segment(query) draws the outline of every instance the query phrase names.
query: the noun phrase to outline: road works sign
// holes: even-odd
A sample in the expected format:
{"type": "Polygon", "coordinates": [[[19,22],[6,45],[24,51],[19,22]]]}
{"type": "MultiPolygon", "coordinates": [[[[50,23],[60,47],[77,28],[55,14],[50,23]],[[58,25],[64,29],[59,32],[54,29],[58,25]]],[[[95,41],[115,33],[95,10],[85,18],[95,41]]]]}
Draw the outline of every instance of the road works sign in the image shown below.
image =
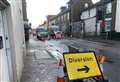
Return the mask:
{"type": "Polygon", "coordinates": [[[83,52],[79,53],[65,53],[64,56],[66,67],[69,79],[69,80],[73,80],[86,78],[91,77],[100,76],[101,75],[101,71],[99,66],[94,52],[83,52]]]}

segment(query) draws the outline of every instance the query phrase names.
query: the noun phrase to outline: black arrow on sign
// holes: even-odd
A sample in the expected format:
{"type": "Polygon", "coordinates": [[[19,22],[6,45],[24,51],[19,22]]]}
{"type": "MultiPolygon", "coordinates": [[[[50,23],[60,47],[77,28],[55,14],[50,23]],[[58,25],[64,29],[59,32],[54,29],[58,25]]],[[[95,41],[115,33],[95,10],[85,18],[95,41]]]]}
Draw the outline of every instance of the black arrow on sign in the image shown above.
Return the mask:
{"type": "Polygon", "coordinates": [[[85,73],[88,73],[89,71],[89,67],[85,66],[83,67],[85,68],[79,68],[77,69],[78,73],[80,71],[85,71],[85,73]]]}

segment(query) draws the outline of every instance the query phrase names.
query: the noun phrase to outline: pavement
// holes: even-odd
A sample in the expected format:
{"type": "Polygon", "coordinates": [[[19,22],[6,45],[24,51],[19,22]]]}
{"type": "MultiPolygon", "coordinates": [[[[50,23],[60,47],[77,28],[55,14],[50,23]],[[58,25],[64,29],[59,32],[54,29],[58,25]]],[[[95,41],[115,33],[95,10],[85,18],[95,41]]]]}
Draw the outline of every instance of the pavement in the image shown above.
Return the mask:
{"type": "Polygon", "coordinates": [[[68,47],[64,44],[63,44],[58,40],[41,41],[31,35],[30,34],[30,39],[28,43],[27,41],[27,53],[25,57],[24,55],[24,66],[22,75],[21,80],[21,82],[56,82],[57,80],[58,68],[59,60],[64,58],[62,53],[66,52],[70,52],[69,51],[68,47]]]}
{"type": "Polygon", "coordinates": [[[37,41],[35,41],[31,39],[28,44],[27,53],[27,54],[24,58],[24,66],[22,75],[21,80],[21,82],[56,82],[57,73],[58,65],[58,61],[46,51],[47,45],[46,46],[43,42],[37,41]]]}

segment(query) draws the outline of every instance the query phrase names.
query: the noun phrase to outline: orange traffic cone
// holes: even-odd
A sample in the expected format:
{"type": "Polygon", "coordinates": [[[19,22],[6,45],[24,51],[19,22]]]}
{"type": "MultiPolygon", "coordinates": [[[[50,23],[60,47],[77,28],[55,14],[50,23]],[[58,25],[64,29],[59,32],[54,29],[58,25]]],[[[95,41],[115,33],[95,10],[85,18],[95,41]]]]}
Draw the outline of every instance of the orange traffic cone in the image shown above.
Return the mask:
{"type": "Polygon", "coordinates": [[[105,56],[100,55],[98,58],[99,64],[103,64],[105,61],[105,56]]]}
{"type": "Polygon", "coordinates": [[[64,74],[63,67],[64,66],[61,58],[59,64],[57,79],[57,82],[65,82],[64,78],[64,74]]]}
{"type": "Polygon", "coordinates": [[[102,55],[98,57],[98,62],[99,62],[102,73],[102,75],[97,77],[99,80],[104,80],[103,70],[104,72],[103,68],[103,64],[105,61],[105,56],[102,56],[102,55]]]}

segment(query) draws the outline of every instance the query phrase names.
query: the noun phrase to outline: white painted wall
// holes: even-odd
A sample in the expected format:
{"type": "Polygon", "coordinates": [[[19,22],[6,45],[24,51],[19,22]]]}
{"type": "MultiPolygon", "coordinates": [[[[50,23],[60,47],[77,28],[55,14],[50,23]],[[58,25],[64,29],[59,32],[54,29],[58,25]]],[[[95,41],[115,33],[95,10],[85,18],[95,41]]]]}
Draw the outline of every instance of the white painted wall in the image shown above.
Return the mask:
{"type": "Polygon", "coordinates": [[[81,16],[81,19],[85,19],[89,18],[89,11],[87,10],[88,11],[84,11],[81,16]]]}
{"type": "Polygon", "coordinates": [[[116,32],[120,32],[120,22],[119,24],[120,20],[120,0],[117,0],[117,4],[116,15],[116,21],[115,30],[116,32]]]}
{"type": "Polygon", "coordinates": [[[8,69],[8,64],[7,57],[5,52],[5,48],[3,49],[1,49],[0,52],[0,82],[10,82],[9,74],[8,69]]]}
{"type": "Polygon", "coordinates": [[[85,29],[86,33],[90,33],[94,34],[95,32],[95,30],[96,26],[95,28],[96,22],[96,17],[92,18],[91,18],[87,20],[85,20],[85,29]]]}
{"type": "Polygon", "coordinates": [[[82,11],[81,19],[86,19],[96,16],[96,8],[92,8],[92,9],[84,11],[83,13],[82,11]]]}
{"type": "Polygon", "coordinates": [[[22,12],[22,0],[8,0],[9,4],[10,2],[10,7],[6,9],[8,24],[8,28],[9,36],[11,44],[12,50],[11,48],[12,52],[12,56],[14,57],[12,57],[14,61],[13,62],[14,65],[15,63],[14,67],[15,65],[14,73],[16,73],[15,76],[16,74],[16,78],[19,82],[22,73],[23,65],[23,56],[25,51],[25,47],[24,32],[24,26],[22,12]]]}
{"type": "Polygon", "coordinates": [[[22,16],[23,18],[22,13],[22,3],[21,5],[22,1],[21,3],[22,0],[11,0],[10,4],[11,6],[11,10],[12,20],[12,24],[13,28],[12,26],[13,31],[14,45],[15,49],[16,63],[17,74],[17,78],[19,81],[21,76],[23,65],[23,50],[25,46],[23,43],[25,43],[24,40],[24,31],[23,20],[22,16]]]}
{"type": "Polygon", "coordinates": [[[82,18],[85,22],[85,30],[88,35],[93,35],[95,32],[96,26],[95,28],[96,22],[96,16],[95,18],[96,14],[96,8],[92,8],[92,9],[84,11],[81,16],[81,20],[82,18]]]}
{"type": "MultiPolygon", "coordinates": [[[[22,10],[22,0],[7,0],[9,3],[11,5],[2,10],[2,13],[0,11],[0,15],[2,14],[2,19],[3,19],[1,24],[0,25],[0,36],[2,33],[2,35],[4,39],[4,48],[0,50],[0,82],[15,82],[20,81],[21,73],[22,75],[23,61],[23,57],[24,53],[22,52],[25,52],[25,48],[24,31],[23,19],[22,10]],[[8,40],[5,40],[5,37],[8,37],[8,40]],[[3,27],[1,30],[2,25],[3,27]]],[[[1,23],[1,18],[0,21],[1,23]]]]}

